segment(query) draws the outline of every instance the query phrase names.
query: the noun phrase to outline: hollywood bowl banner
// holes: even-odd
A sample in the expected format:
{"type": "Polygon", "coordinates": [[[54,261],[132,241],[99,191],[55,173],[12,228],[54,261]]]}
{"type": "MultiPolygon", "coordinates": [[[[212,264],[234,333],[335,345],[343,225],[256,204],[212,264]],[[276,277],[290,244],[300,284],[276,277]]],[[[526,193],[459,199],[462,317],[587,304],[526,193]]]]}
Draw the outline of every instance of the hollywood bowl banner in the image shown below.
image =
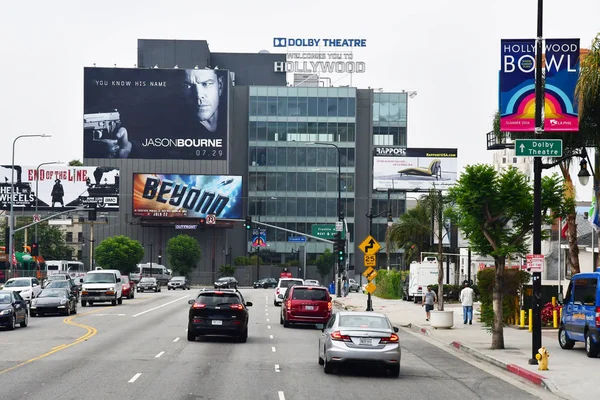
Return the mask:
{"type": "Polygon", "coordinates": [[[499,81],[499,90],[500,130],[504,132],[509,131],[535,131],[535,39],[513,39],[509,40],[503,39],[501,43],[501,67],[499,81]]]}
{"type": "Polygon", "coordinates": [[[544,126],[545,132],[556,131],[578,131],[578,112],[574,101],[575,89],[579,77],[580,63],[580,39],[545,39],[545,93],[544,126]]]}

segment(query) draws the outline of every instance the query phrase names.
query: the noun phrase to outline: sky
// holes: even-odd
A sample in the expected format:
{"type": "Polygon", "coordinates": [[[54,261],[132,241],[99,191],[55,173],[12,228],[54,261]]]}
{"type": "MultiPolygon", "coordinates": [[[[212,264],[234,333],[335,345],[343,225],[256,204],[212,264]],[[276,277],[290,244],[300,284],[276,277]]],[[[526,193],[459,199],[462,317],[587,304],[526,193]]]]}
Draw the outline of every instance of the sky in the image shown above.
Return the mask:
{"type": "MultiPolygon", "coordinates": [[[[355,58],[366,63],[367,73],[353,75],[353,86],[360,88],[383,88],[385,92],[416,91],[418,95],[408,102],[408,147],[446,147],[459,149],[459,169],[469,164],[492,162],[492,152],[487,150],[485,133],[491,130],[493,114],[497,108],[498,90],[497,74],[500,66],[500,40],[504,38],[533,38],[536,34],[537,0],[432,0],[426,1],[392,0],[298,3],[269,0],[205,2],[182,0],[159,1],[155,0],[131,1],[32,0],[4,3],[0,16],[0,53],[2,57],[0,64],[0,119],[2,126],[0,156],[4,164],[10,164],[12,140],[22,134],[50,134],[51,138],[20,139],[16,144],[15,163],[25,165],[82,158],[83,70],[84,66],[133,67],[137,61],[137,38],[207,40],[212,51],[254,53],[264,49],[274,52],[273,37],[367,38],[367,47],[356,51],[355,58]]],[[[544,38],[580,38],[582,47],[588,48],[600,28],[600,0],[577,0],[567,3],[562,0],[546,0],[544,6],[544,38]]],[[[583,200],[591,198],[591,190],[578,187],[578,198],[583,200]]]]}

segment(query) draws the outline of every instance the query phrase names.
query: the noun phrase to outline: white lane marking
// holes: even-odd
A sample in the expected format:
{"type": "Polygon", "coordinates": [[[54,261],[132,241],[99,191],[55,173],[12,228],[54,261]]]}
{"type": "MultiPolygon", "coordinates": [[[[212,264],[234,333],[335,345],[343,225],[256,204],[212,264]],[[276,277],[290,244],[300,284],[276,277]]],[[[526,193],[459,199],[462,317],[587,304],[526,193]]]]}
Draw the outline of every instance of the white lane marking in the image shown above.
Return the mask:
{"type": "Polygon", "coordinates": [[[275,364],[274,369],[275,367],[275,372],[280,372],[280,368],[279,364],[275,364]]]}
{"type": "Polygon", "coordinates": [[[94,316],[126,316],[126,314],[91,314],[94,316]]]}
{"type": "Polygon", "coordinates": [[[269,315],[267,311],[266,314],[267,317],[269,315]]]}
{"type": "Polygon", "coordinates": [[[269,318],[267,318],[266,321],[269,322],[270,322],[269,318]]]}
{"type": "Polygon", "coordinates": [[[133,383],[142,375],[141,373],[137,373],[127,382],[129,383],[133,383]]]}
{"type": "Polygon", "coordinates": [[[271,340],[272,338],[273,340],[273,335],[269,335],[271,340]]]}
{"type": "Polygon", "coordinates": [[[178,337],[174,339],[173,342],[175,342],[179,341],[180,338],[178,337]]]}
{"type": "Polygon", "coordinates": [[[266,295],[265,300],[268,301],[268,296],[267,297],[266,295]]]}
{"type": "Polygon", "coordinates": [[[133,317],[136,317],[147,313],[161,308],[174,303],[183,299],[186,299],[190,297],[191,296],[184,296],[177,299],[163,304],[149,309],[144,311],[137,314],[134,314],[133,317]]]}
{"type": "Polygon", "coordinates": [[[189,330],[186,328],[185,331],[186,332],[189,330]]]}
{"type": "Polygon", "coordinates": [[[282,391],[278,391],[279,400],[285,400],[284,392],[282,391]]]}
{"type": "Polygon", "coordinates": [[[272,347],[272,352],[276,352],[276,348],[274,347],[272,347]]]}
{"type": "Polygon", "coordinates": [[[156,355],[155,358],[160,358],[165,352],[166,351],[162,351],[156,355]]]}
{"type": "Polygon", "coordinates": [[[266,327],[269,329],[271,329],[271,326],[269,325],[266,327]]]}

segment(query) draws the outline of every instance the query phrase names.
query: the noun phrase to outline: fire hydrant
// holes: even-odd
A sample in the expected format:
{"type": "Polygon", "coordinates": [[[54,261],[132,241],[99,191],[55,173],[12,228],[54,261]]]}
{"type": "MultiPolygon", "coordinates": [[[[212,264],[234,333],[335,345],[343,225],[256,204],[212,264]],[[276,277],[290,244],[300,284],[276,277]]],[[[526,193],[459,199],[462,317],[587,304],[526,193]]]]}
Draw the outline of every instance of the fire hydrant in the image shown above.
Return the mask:
{"type": "Polygon", "coordinates": [[[539,364],[538,370],[548,370],[548,359],[550,355],[546,348],[542,346],[538,351],[538,354],[536,354],[536,359],[538,360],[538,364],[539,364]]]}

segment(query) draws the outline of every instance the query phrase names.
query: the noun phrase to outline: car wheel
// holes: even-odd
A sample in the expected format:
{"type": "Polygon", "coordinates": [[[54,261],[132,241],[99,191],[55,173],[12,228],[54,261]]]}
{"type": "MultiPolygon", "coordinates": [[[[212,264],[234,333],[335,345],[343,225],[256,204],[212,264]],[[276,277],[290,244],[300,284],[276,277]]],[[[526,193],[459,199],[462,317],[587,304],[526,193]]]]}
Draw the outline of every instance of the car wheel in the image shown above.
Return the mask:
{"type": "Polygon", "coordinates": [[[118,300],[119,301],[117,301],[119,305],[121,305],[123,301],[122,295],[118,300]]]}
{"type": "Polygon", "coordinates": [[[400,371],[400,365],[398,364],[399,365],[394,365],[389,368],[389,371],[390,377],[399,377],[400,371]]]}
{"type": "Polygon", "coordinates": [[[196,335],[194,331],[188,326],[187,336],[187,340],[190,341],[195,341],[196,339],[196,335]]]}
{"type": "Polygon", "coordinates": [[[585,331],[585,347],[586,353],[588,357],[593,358],[597,357],[600,352],[600,350],[597,345],[597,344],[592,343],[592,340],[590,336],[589,331],[585,331]]]}
{"type": "Polygon", "coordinates": [[[93,306],[94,304],[94,303],[90,301],[89,304],[89,306],[93,306]]]}
{"type": "Polygon", "coordinates": [[[32,317],[36,317],[39,315],[37,313],[33,312],[31,312],[30,315],[32,317]]]}
{"type": "Polygon", "coordinates": [[[290,322],[288,322],[285,318],[284,316],[283,324],[284,328],[289,328],[290,326],[290,322]]]}
{"type": "Polygon", "coordinates": [[[14,330],[16,326],[16,314],[13,313],[13,315],[11,319],[10,324],[8,327],[9,330],[14,330]]]}
{"type": "Polygon", "coordinates": [[[562,325],[559,329],[558,336],[559,340],[559,344],[562,349],[571,349],[575,346],[575,341],[569,339],[563,326],[562,325]]]}
{"type": "Polygon", "coordinates": [[[71,312],[71,310],[70,306],[66,308],[63,313],[65,316],[69,316],[71,312]]]}
{"type": "Polygon", "coordinates": [[[75,304],[74,307],[73,312],[71,313],[76,314],[77,314],[77,304],[75,304]]]}
{"type": "Polygon", "coordinates": [[[324,353],[324,360],[323,364],[324,366],[324,370],[325,374],[331,374],[333,371],[333,365],[332,363],[327,361],[327,356],[325,352],[324,353]]]}
{"type": "Polygon", "coordinates": [[[323,364],[324,366],[324,360],[321,356],[320,354],[320,350],[319,349],[318,360],[318,364],[322,366],[323,364]]]}
{"type": "Polygon", "coordinates": [[[246,326],[246,328],[238,338],[238,341],[241,343],[245,343],[247,342],[248,334],[248,329],[246,326]]]}
{"type": "Polygon", "coordinates": [[[277,306],[278,305],[276,301],[274,300],[273,302],[274,306],[277,306]]]}
{"type": "Polygon", "coordinates": [[[283,315],[284,314],[280,313],[280,323],[282,326],[284,322],[283,315]]]}
{"type": "Polygon", "coordinates": [[[28,326],[29,313],[27,312],[26,311],[25,316],[23,322],[20,323],[20,327],[24,328],[28,326]]]}
{"type": "Polygon", "coordinates": [[[111,301],[112,306],[116,306],[117,304],[117,300],[116,298],[111,301]]]}
{"type": "Polygon", "coordinates": [[[134,299],[135,297],[135,293],[133,290],[131,294],[131,299],[134,299]]]}

